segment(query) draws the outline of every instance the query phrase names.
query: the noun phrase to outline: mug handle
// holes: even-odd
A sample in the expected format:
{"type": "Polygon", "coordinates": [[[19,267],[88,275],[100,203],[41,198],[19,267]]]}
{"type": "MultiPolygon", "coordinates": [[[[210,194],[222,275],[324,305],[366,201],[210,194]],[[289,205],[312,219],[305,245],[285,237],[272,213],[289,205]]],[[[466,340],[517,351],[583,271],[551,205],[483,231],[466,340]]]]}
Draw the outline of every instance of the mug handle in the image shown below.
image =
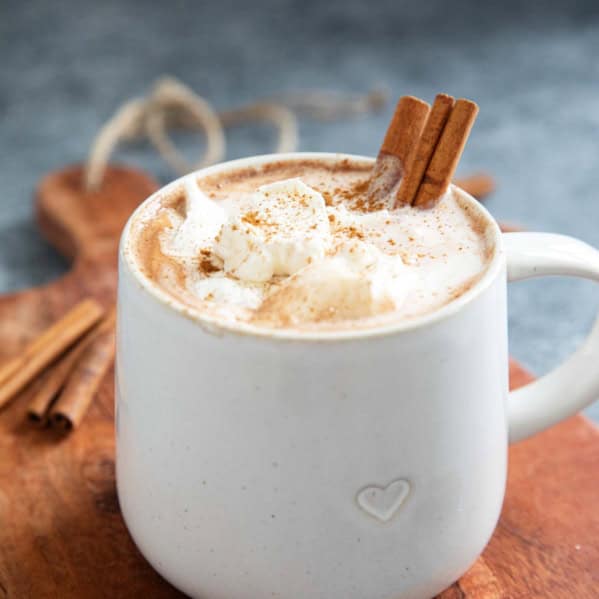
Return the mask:
{"type": "MultiPolygon", "coordinates": [[[[576,352],[548,374],[520,388],[509,393],[507,406],[510,443],[522,440],[547,428],[584,408],[599,397],[599,317],[589,335],[576,352]]],[[[516,281],[529,278],[552,275],[574,276],[599,281],[599,251],[580,240],[562,235],[543,233],[505,233],[503,237],[506,252],[508,281],[516,281]]]]}

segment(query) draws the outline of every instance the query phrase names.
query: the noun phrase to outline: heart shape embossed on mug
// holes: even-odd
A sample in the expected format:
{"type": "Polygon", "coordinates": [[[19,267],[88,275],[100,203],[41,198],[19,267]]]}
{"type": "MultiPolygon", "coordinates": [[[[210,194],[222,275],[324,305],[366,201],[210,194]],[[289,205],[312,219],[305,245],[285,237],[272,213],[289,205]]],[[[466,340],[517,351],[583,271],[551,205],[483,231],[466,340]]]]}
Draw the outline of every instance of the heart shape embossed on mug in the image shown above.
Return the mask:
{"type": "Polygon", "coordinates": [[[385,487],[376,485],[372,485],[364,488],[357,494],[356,500],[359,507],[371,516],[382,522],[388,522],[397,512],[410,492],[410,483],[405,479],[398,479],[391,482],[385,487]]]}

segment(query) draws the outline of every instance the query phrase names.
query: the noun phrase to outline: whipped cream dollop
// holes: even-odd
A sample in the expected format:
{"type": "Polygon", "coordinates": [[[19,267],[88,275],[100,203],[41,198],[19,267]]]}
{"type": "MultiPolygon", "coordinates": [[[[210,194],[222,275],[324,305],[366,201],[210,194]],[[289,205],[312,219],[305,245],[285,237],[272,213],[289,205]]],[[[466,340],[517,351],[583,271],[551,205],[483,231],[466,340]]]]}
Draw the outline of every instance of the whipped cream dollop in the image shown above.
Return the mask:
{"type": "Polygon", "coordinates": [[[226,213],[220,205],[209,198],[199,189],[194,177],[189,176],[184,179],[185,201],[185,218],[176,223],[177,227],[176,235],[170,238],[166,244],[163,242],[165,253],[171,256],[195,258],[203,248],[211,246],[216,236],[221,230],[227,219],[226,213]]]}
{"type": "Polygon", "coordinates": [[[400,258],[387,256],[373,245],[356,240],[339,243],[330,257],[310,264],[282,282],[280,286],[268,295],[256,312],[255,319],[286,325],[300,324],[304,322],[334,321],[359,319],[397,310],[406,298],[412,274],[400,258]]]}
{"type": "Polygon", "coordinates": [[[185,217],[172,216],[174,235],[166,236],[162,244],[164,253],[201,265],[188,283],[197,299],[251,312],[255,322],[280,326],[313,322],[358,319],[399,310],[414,284],[416,274],[404,261],[400,253],[386,254],[373,241],[391,217],[388,210],[365,212],[350,211],[342,204],[327,206],[323,195],[296,177],[261,186],[243,199],[213,201],[200,190],[192,177],[185,181],[185,217]]]}
{"type": "Polygon", "coordinates": [[[223,225],[214,245],[214,252],[222,259],[225,273],[240,280],[258,282],[266,282],[276,275],[281,276],[292,275],[313,262],[322,260],[331,244],[331,235],[325,203],[323,196],[296,178],[261,186],[250,199],[243,213],[231,216],[223,225]]]}

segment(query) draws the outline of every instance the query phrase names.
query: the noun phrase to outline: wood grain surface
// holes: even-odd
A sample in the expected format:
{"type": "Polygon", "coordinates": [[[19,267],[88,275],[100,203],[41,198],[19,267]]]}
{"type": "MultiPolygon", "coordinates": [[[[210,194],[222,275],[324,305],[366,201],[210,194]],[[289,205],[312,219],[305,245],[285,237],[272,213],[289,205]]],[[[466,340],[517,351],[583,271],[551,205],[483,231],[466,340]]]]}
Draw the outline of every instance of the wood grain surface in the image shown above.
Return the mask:
{"type": "MultiPolygon", "coordinates": [[[[149,566],[132,543],[120,514],[114,480],[113,382],[111,373],[105,380],[92,407],[78,431],[67,435],[32,427],[24,420],[30,387],[0,413],[0,596],[21,599],[131,597],[182,597],[149,566]]],[[[482,557],[460,581],[439,596],[443,599],[549,598],[556,599],[596,599],[599,595],[599,429],[579,415],[534,438],[510,447],[506,501],[497,530],[482,557]]],[[[100,191],[88,195],[80,190],[81,170],[76,166],[47,177],[40,185],[37,200],[37,214],[42,233],[62,252],[73,260],[72,271],[52,284],[0,298],[0,358],[7,358],[84,296],[93,296],[107,306],[115,299],[117,238],[129,214],[157,185],[150,177],[132,169],[112,166],[100,191]]],[[[513,362],[510,369],[512,387],[520,386],[531,377],[513,362]]]]}

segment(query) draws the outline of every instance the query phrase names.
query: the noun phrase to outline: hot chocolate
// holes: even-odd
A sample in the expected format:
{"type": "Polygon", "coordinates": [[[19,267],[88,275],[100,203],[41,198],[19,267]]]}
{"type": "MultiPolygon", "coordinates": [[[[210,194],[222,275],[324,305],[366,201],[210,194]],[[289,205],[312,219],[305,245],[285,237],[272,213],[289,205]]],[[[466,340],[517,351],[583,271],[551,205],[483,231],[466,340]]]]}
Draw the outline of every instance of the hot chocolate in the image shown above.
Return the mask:
{"type": "Polygon", "coordinates": [[[266,328],[341,330],[374,327],[420,316],[436,310],[462,294],[480,278],[493,253],[485,231],[487,224],[470,205],[451,189],[434,208],[392,207],[392,195],[388,201],[369,202],[368,191],[372,162],[341,157],[334,161],[301,159],[275,160],[262,166],[230,168],[204,177],[188,176],[175,191],[158,195],[137,214],[132,225],[132,252],[143,273],[171,296],[200,312],[207,319],[230,324],[243,323],[266,328]]]}

